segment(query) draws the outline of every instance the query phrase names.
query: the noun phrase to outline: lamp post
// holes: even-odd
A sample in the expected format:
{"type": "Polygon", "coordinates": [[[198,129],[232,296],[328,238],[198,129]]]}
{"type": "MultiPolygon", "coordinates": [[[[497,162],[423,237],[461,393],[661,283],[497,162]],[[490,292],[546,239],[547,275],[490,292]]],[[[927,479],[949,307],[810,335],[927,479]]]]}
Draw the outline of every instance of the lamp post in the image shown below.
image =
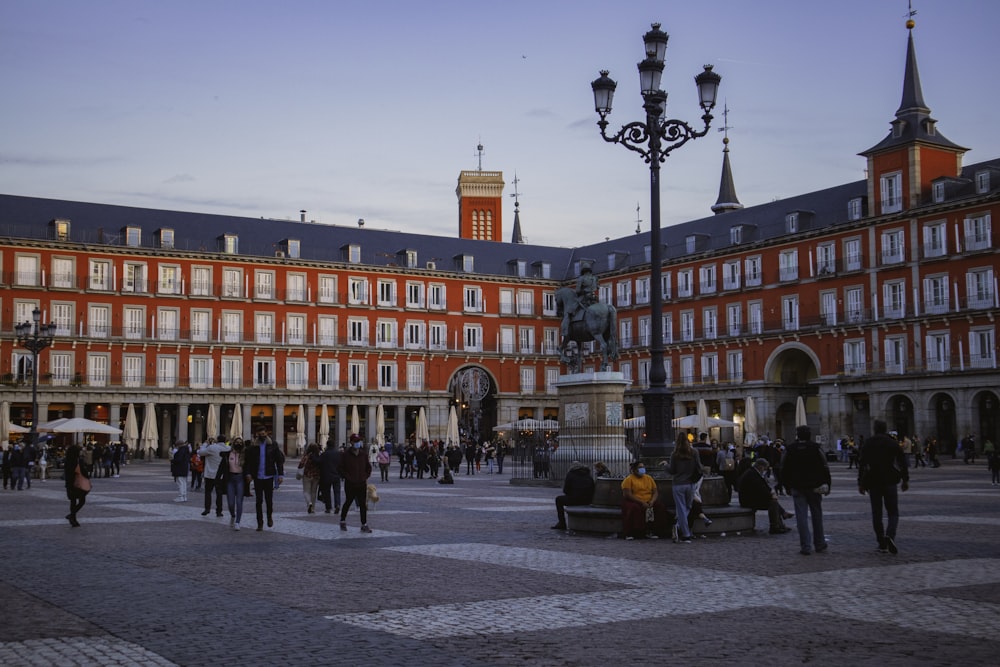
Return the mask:
{"type": "Polygon", "coordinates": [[[41,311],[36,307],[32,313],[32,321],[15,325],[16,340],[18,345],[32,352],[32,418],[30,430],[28,436],[28,442],[32,445],[36,444],[37,436],[38,414],[37,389],[38,383],[38,355],[40,351],[52,345],[56,331],[56,323],[50,323],[46,325],[41,324],[41,311]]]}
{"type": "Polygon", "coordinates": [[[665,455],[673,447],[671,418],[673,409],[673,396],[667,389],[663,355],[664,351],[662,317],[662,252],[660,222],[660,165],[671,152],[693,139],[706,135],[713,117],[710,112],[715,107],[721,77],[708,65],[695,77],[704,126],[699,132],[686,122],[665,117],[667,94],[660,86],[668,35],[660,29],[660,23],[653,23],[650,31],[643,36],[646,57],[638,66],[646,120],[628,123],[612,136],[607,134],[607,116],[611,113],[613,95],[617,85],[603,69],[599,78],[592,82],[596,110],[600,118],[598,125],[605,141],[619,144],[641,155],[650,168],[651,264],[650,302],[651,328],[649,387],[643,394],[647,437],[642,451],[644,456],[653,457],[665,455]]]}

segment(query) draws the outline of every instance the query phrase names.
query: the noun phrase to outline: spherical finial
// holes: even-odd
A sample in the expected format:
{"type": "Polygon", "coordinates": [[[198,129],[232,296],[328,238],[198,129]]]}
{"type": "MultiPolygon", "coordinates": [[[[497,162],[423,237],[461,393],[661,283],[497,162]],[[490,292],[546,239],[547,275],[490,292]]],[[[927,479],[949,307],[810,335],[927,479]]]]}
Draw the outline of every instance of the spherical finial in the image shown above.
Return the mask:
{"type": "Polygon", "coordinates": [[[906,21],[906,27],[908,30],[912,30],[915,26],[915,21],[911,18],[906,21]]]}
{"type": "Polygon", "coordinates": [[[724,137],[723,141],[724,145],[728,145],[729,141],[728,137],[724,137]]]}

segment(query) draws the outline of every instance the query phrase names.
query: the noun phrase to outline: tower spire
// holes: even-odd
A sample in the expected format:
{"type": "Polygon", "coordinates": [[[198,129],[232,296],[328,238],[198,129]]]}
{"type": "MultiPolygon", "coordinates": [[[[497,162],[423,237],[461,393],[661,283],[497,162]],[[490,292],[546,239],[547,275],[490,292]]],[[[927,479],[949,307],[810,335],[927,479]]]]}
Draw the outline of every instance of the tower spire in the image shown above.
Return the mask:
{"type": "Polygon", "coordinates": [[[515,176],[512,182],[514,189],[514,193],[510,195],[515,198],[515,209],[511,243],[516,244],[524,244],[525,242],[521,229],[519,217],[519,190],[518,192],[519,179],[515,170],[515,176]]]}
{"type": "Polygon", "coordinates": [[[718,199],[711,209],[716,215],[743,208],[737,197],[730,163],[728,130],[733,128],[728,125],[728,118],[729,110],[726,102],[723,109],[723,126],[717,130],[724,132],[723,147],[723,162],[718,199]]]}

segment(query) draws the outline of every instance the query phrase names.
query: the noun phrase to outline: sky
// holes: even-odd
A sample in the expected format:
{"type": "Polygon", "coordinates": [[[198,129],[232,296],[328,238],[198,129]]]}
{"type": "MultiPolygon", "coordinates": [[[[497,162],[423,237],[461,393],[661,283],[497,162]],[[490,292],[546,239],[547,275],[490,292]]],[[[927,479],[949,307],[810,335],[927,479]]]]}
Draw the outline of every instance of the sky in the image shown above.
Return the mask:
{"type": "MultiPolygon", "coordinates": [[[[643,118],[636,65],[644,57],[642,36],[656,20],[670,36],[663,80],[669,116],[702,126],[693,77],[708,63],[721,75],[720,102],[710,134],[673,152],[661,169],[662,226],[708,217],[718,194],[723,144],[721,102],[729,108],[730,157],[739,199],[746,207],[863,179],[865,160],[857,155],[885,137],[901,98],[906,41],[907,0],[715,0],[710,3],[675,0],[509,0],[489,3],[445,0],[1,0],[0,19],[0,193],[239,216],[298,219],[300,209],[318,223],[353,225],[361,217],[369,227],[446,236],[458,235],[457,177],[462,169],[504,172],[504,240],[511,239],[516,174],[523,234],[528,243],[571,247],[649,230],[649,169],[639,155],[601,139],[589,83],[605,68],[618,83],[608,131],[643,118]]],[[[995,118],[1000,102],[993,63],[1000,4],[989,0],[913,0],[916,48],[924,97],[943,136],[970,149],[966,165],[1000,156],[995,118]]]]}

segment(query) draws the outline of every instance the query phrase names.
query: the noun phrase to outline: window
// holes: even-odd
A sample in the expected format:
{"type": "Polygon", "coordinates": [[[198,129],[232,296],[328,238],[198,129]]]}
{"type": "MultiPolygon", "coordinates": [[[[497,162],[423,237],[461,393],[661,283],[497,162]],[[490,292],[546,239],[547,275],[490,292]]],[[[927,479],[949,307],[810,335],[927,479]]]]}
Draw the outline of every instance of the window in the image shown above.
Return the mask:
{"type": "Polygon", "coordinates": [[[255,316],[255,342],[259,344],[269,344],[274,342],[274,315],[271,313],[257,313],[255,316]]]}
{"type": "Polygon", "coordinates": [[[626,383],[628,385],[632,384],[632,366],[630,362],[619,362],[619,371],[621,372],[622,376],[626,383]]]}
{"type": "Polygon", "coordinates": [[[368,285],[367,278],[357,277],[348,277],[348,303],[352,305],[366,305],[368,302],[368,285]]]}
{"type": "Polygon", "coordinates": [[[123,355],[122,364],[122,382],[125,387],[136,388],[143,386],[145,382],[144,375],[144,357],[141,355],[123,355]]]}
{"type": "Polygon", "coordinates": [[[287,343],[293,345],[301,345],[305,344],[306,326],[306,319],[304,315],[298,314],[287,314],[286,327],[287,343]]]}
{"type": "Polygon", "coordinates": [[[723,290],[732,290],[739,289],[741,284],[740,264],[738,260],[724,262],[723,267],[723,290]]]}
{"type": "Polygon", "coordinates": [[[762,265],[760,256],[747,257],[744,261],[745,270],[746,286],[751,287],[761,286],[762,280],[762,265]]]}
{"type": "Polygon", "coordinates": [[[631,348],[633,345],[633,332],[632,327],[633,321],[629,318],[619,319],[619,333],[618,335],[620,348],[625,349],[631,348]]]}
{"type": "Polygon", "coordinates": [[[110,262],[101,260],[90,260],[90,276],[89,289],[94,290],[108,291],[112,289],[112,268],[110,262]]]}
{"type": "Polygon", "coordinates": [[[661,320],[664,344],[671,344],[674,342],[673,327],[673,320],[670,314],[663,314],[661,320]]]}
{"type": "Polygon", "coordinates": [[[274,273],[270,271],[257,271],[255,274],[255,298],[259,299],[270,300],[275,299],[274,280],[274,273]]]}
{"type": "Polygon", "coordinates": [[[969,335],[969,367],[978,369],[989,368],[996,369],[995,348],[995,334],[992,326],[970,330],[969,335]]]}
{"type": "MultiPolygon", "coordinates": [[[[557,394],[557,385],[560,375],[560,368],[545,368],[545,373],[546,393],[551,394],[557,394]]],[[[632,380],[629,376],[626,380],[632,380]]]]}
{"type": "Polygon", "coordinates": [[[945,199],[945,186],[944,182],[936,182],[932,184],[932,199],[934,203],[942,203],[945,199]]]}
{"type": "Polygon", "coordinates": [[[650,277],[642,277],[635,280],[635,301],[637,305],[650,303],[650,277]]]}
{"type": "Polygon", "coordinates": [[[881,239],[882,257],[881,261],[883,265],[899,263],[905,261],[904,250],[904,234],[903,230],[892,230],[883,233],[881,239]]]}
{"type": "Polygon", "coordinates": [[[529,316],[534,315],[534,292],[531,290],[518,290],[517,295],[517,314],[523,316],[529,316]]]}
{"type": "Polygon", "coordinates": [[[717,267],[714,265],[706,265],[699,268],[700,284],[700,294],[711,294],[717,292],[717,267]]]}
{"type": "Polygon", "coordinates": [[[33,321],[33,309],[39,306],[35,301],[16,301],[15,306],[14,323],[29,323],[33,321]]]}
{"type": "Polygon", "coordinates": [[[763,318],[763,307],[761,301],[755,301],[748,303],[748,323],[751,334],[757,335],[761,334],[763,330],[763,326],[762,322],[763,318]]]}
{"type": "Polygon", "coordinates": [[[976,194],[982,194],[987,193],[990,189],[990,173],[987,171],[979,171],[975,175],[976,194]]]}
{"type": "Polygon", "coordinates": [[[886,281],[883,286],[883,316],[886,318],[901,318],[905,316],[905,308],[906,304],[905,293],[906,288],[905,284],[905,280],[886,281]]]}
{"type": "Polygon", "coordinates": [[[477,286],[465,286],[464,291],[464,312],[483,312],[483,304],[481,288],[477,286]]]}
{"type": "Polygon", "coordinates": [[[166,249],[170,249],[174,248],[174,244],[175,234],[173,229],[164,228],[159,230],[159,240],[160,248],[166,249]]]}
{"type": "Polygon", "coordinates": [[[482,352],[482,329],[481,325],[472,325],[466,324],[463,329],[464,351],[469,352],[482,352]]]}
{"type": "Polygon", "coordinates": [[[651,321],[650,317],[646,316],[638,318],[638,331],[637,346],[648,347],[651,342],[651,321]]]}
{"type": "Polygon", "coordinates": [[[254,359],[254,388],[274,388],[275,382],[275,363],[273,359],[254,359]]]}
{"type": "MultiPolygon", "coordinates": [[[[501,315],[511,315],[514,311],[514,292],[510,289],[500,289],[499,294],[499,311],[501,315]]],[[[466,310],[470,310],[467,303],[466,310]]]]}
{"type": "Polygon", "coordinates": [[[554,292],[545,292],[543,295],[543,315],[550,316],[555,316],[557,312],[557,306],[554,292]]]}
{"type": "Polygon", "coordinates": [[[923,254],[924,258],[941,257],[947,255],[947,237],[945,223],[944,221],[928,224],[923,227],[923,254]]]}
{"type": "Polygon", "coordinates": [[[898,212],[902,210],[902,175],[900,171],[894,173],[880,176],[881,210],[881,214],[886,214],[898,212]]]}
{"type": "Polygon", "coordinates": [[[213,382],[212,377],[212,359],[203,357],[192,357],[189,361],[189,386],[192,388],[201,389],[211,387],[213,382]]]}
{"type": "Polygon", "coordinates": [[[207,310],[191,310],[191,340],[197,342],[209,342],[211,334],[211,311],[207,310]]]}
{"type": "Polygon", "coordinates": [[[714,339],[718,337],[717,324],[718,316],[717,309],[714,307],[703,309],[703,338],[708,339],[714,339]]]}
{"type": "Polygon", "coordinates": [[[857,271],[863,268],[862,264],[861,243],[861,239],[849,239],[844,242],[845,269],[848,271],[857,271]]]}
{"type": "Polygon", "coordinates": [[[424,364],[421,362],[408,362],[406,368],[407,390],[413,392],[423,391],[424,387],[424,364]]]}
{"type": "Polygon", "coordinates": [[[462,271],[466,273],[470,273],[474,271],[474,256],[470,255],[463,255],[461,258],[461,263],[462,271]]]}
{"type": "Polygon", "coordinates": [[[123,276],[122,291],[132,293],[146,293],[148,289],[146,279],[146,266],[140,263],[126,262],[123,267],[123,276]]]}
{"type": "Polygon", "coordinates": [[[364,346],[368,345],[368,323],[367,319],[357,318],[348,318],[348,339],[347,344],[351,346],[364,346]]]}
{"type": "Polygon", "coordinates": [[[730,383],[742,383],[744,379],[743,362],[743,354],[741,350],[727,351],[727,378],[730,383]]]}
{"type": "Polygon", "coordinates": [[[424,295],[424,284],[419,282],[407,282],[406,287],[406,304],[407,308],[425,308],[424,295]]]}
{"type": "Polygon", "coordinates": [[[433,322],[429,324],[429,349],[439,351],[447,349],[447,326],[443,323],[433,322]]]}
{"type": "Polygon", "coordinates": [[[535,327],[525,326],[519,328],[519,349],[521,354],[533,354],[536,352],[535,347],[535,327]]]}
{"type": "Polygon", "coordinates": [[[423,349],[425,346],[425,331],[426,327],[424,323],[419,321],[408,321],[405,325],[405,338],[404,345],[405,349],[423,349]]]}
{"type": "MultiPolygon", "coordinates": [[[[52,268],[51,285],[55,288],[74,288],[74,263],[72,259],[66,258],[53,258],[52,263],[52,268]]],[[[16,278],[15,280],[16,284],[21,284],[16,278]]]]}
{"type": "Polygon", "coordinates": [[[222,342],[229,343],[238,343],[242,341],[242,315],[238,312],[224,312],[222,316],[222,342]]]}
{"type": "Polygon", "coordinates": [[[797,255],[797,250],[783,250],[779,255],[779,279],[782,281],[789,281],[798,280],[799,274],[797,255]]]}
{"type": "Polygon", "coordinates": [[[15,284],[21,286],[38,286],[40,277],[39,264],[39,257],[31,255],[18,255],[16,260],[15,279],[15,284]]]}
{"type": "Polygon", "coordinates": [[[348,389],[352,390],[363,389],[366,387],[367,372],[366,362],[362,361],[348,361],[348,389]]]}
{"type": "Polygon", "coordinates": [[[13,357],[13,370],[14,368],[13,378],[19,382],[26,383],[30,382],[34,372],[32,355],[23,351],[15,350],[13,357]]]}
{"type": "Polygon", "coordinates": [[[89,308],[88,325],[88,336],[94,338],[107,338],[110,333],[110,307],[103,305],[91,305],[89,308]]]}
{"type": "Polygon", "coordinates": [[[377,305],[384,307],[394,307],[396,304],[396,281],[380,279],[377,285],[378,293],[378,297],[377,305]]]}
{"type": "MultiPolygon", "coordinates": [[[[638,376],[638,381],[641,386],[645,387],[649,387],[649,379],[650,361],[648,360],[639,359],[637,366],[638,376]]],[[[670,380],[668,379],[667,386],[671,384],[670,380]]],[[[668,377],[670,374],[669,366],[668,369],[668,377]]]]}
{"type": "Polygon", "coordinates": [[[241,289],[242,277],[240,269],[227,268],[223,268],[223,285],[222,296],[226,298],[240,298],[242,294],[242,287],[241,289]]]}
{"type": "Polygon", "coordinates": [[[324,361],[322,360],[317,363],[317,382],[320,389],[334,390],[339,389],[339,364],[335,361],[324,361]]]}
{"type": "Polygon", "coordinates": [[[682,311],[680,314],[681,338],[681,342],[690,342],[694,340],[695,334],[695,321],[693,311],[682,311]]]}
{"type": "Polygon", "coordinates": [[[242,360],[239,358],[231,358],[223,357],[221,363],[221,387],[225,389],[236,389],[242,387],[242,360]]]}
{"type": "Polygon", "coordinates": [[[157,386],[161,388],[172,388],[177,385],[178,375],[178,358],[173,356],[161,356],[157,358],[157,386]]]}
{"type": "Polygon", "coordinates": [[[946,371],[950,369],[950,341],[948,332],[929,332],[925,341],[926,366],[928,371],[946,371]]]}
{"type": "Polygon", "coordinates": [[[135,340],[141,340],[145,335],[145,313],[143,308],[137,307],[125,306],[123,313],[123,335],[126,339],[135,340]]]}
{"type": "Polygon", "coordinates": [[[849,340],[844,342],[844,372],[848,375],[864,375],[866,372],[866,367],[865,344],[864,340],[849,340]]]}
{"type": "Polygon", "coordinates": [[[683,269],[677,271],[677,293],[679,298],[691,297],[693,294],[693,269],[683,269]]]}
{"type": "Polygon", "coordinates": [[[965,228],[964,251],[970,251],[982,250],[991,248],[991,225],[990,214],[986,214],[979,216],[965,218],[965,228]]]}
{"type": "Polygon", "coordinates": [[[924,292],[924,303],[923,312],[929,314],[939,314],[946,313],[949,308],[949,288],[947,275],[938,275],[925,278],[923,282],[924,292]]]}
{"type": "Polygon", "coordinates": [[[598,301],[602,303],[608,304],[612,304],[612,287],[608,283],[603,285],[599,285],[598,290],[598,301]]]}
{"type": "Polygon", "coordinates": [[[859,197],[849,200],[848,205],[848,210],[847,214],[848,220],[854,221],[859,220],[863,217],[863,199],[859,197]]]}
{"type": "Polygon", "coordinates": [[[536,388],[535,371],[533,367],[522,367],[520,369],[520,389],[522,394],[529,394],[534,393],[536,388]]]}
{"type": "Polygon", "coordinates": [[[820,292],[820,316],[823,323],[828,326],[835,326],[837,323],[837,296],[836,291],[830,291],[820,292]]]}
{"type": "Polygon", "coordinates": [[[361,260],[361,249],[360,245],[348,245],[345,251],[346,261],[353,264],[359,264],[361,260]]]}
{"type": "Polygon", "coordinates": [[[698,237],[695,235],[690,235],[685,237],[685,251],[689,254],[693,253],[697,251],[697,245],[698,237]]]}
{"type": "Polygon", "coordinates": [[[969,308],[991,308],[996,306],[994,290],[994,280],[992,268],[980,268],[971,270],[966,274],[967,302],[969,308]]]}
{"type": "Polygon", "coordinates": [[[836,247],[834,243],[825,243],[817,245],[817,254],[816,271],[818,276],[831,275],[836,274],[836,247]]]}
{"type": "Polygon", "coordinates": [[[286,373],[285,384],[287,389],[300,390],[308,387],[308,362],[303,359],[286,360],[286,373]]]}
{"type": "Polygon", "coordinates": [[[70,237],[70,220],[57,219],[52,221],[53,238],[58,241],[67,241],[70,237]]]}
{"type": "Polygon", "coordinates": [[[797,296],[787,296],[782,298],[782,326],[784,330],[789,331],[799,330],[799,302],[797,296]]]}
{"type": "Polygon", "coordinates": [[[376,324],[376,348],[394,348],[397,346],[396,333],[396,324],[395,320],[379,319],[376,324]]]}
{"type": "Polygon", "coordinates": [[[559,328],[545,327],[543,330],[542,354],[547,355],[552,355],[557,352],[559,344],[559,328]]]}
{"type": "Polygon", "coordinates": [[[905,355],[906,345],[906,336],[888,336],[884,342],[885,372],[889,374],[904,374],[906,367],[906,359],[905,355]]]}
{"type": "Polygon", "coordinates": [[[227,234],[220,237],[220,251],[225,254],[238,254],[238,235],[227,234]]]}
{"type": "Polygon", "coordinates": [[[395,363],[391,362],[378,362],[377,368],[378,380],[378,386],[379,390],[387,390],[391,391],[397,389],[397,367],[395,363]]]}
{"type": "Polygon", "coordinates": [[[729,336],[740,336],[742,333],[742,311],[741,304],[727,304],[727,330],[729,336]]]}
{"type": "Polygon", "coordinates": [[[194,296],[212,296],[212,271],[211,267],[192,267],[191,272],[191,284],[190,293],[194,296]]]}
{"type": "Polygon", "coordinates": [[[109,379],[109,370],[110,362],[108,354],[87,354],[87,377],[88,385],[92,387],[102,387],[107,386],[109,379]]]}
{"type": "Polygon", "coordinates": [[[704,383],[718,383],[718,357],[717,353],[708,353],[703,355],[701,359],[702,365],[702,374],[701,381],[704,383]]]}
{"type": "Polygon", "coordinates": [[[624,280],[617,283],[617,298],[616,305],[619,307],[631,306],[631,280],[624,280]]]}
{"type": "Polygon", "coordinates": [[[409,268],[417,268],[418,264],[418,255],[416,250],[406,250],[401,253],[404,267],[409,268]]]}
{"type": "Polygon", "coordinates": [[[430,284],[428,288],[428,307],[433,310],[444,310],[447,308],[446,291],[445,285],[441,284],[430,284]]]}
{"type": "Polygon", "coordinates": [[[307,300],[306,281],[306,275],[298,273],[294,273],[286,275],[286,300],[294,302],[304,302],[307,300]]]}
{"type": "Polygon", "coordinates": [[[742,226],[734,226],[730,228],[730,245],[738,245],[742,243],[743,234],[743,230],[742,226]]]}
{"type": "Polygon", "coordinates": [[[319,303],[328,304],[337,303],[337,280],[335,276],[320,276],[318,280],[319,299],[319,303]]]}
{"type": "Polygon", "coordinates": [[[159,265],[159,280],[157,290],[158,294],[181,294],[181,287],[180,268],[175,265],[159,265]]]}
{"type": "Polygon", "coordinates": [[[56,335],[67,336],[73,334],[74,316],[74,303],[63,303],[53,302],[51,305],[51,320],[56,326],[56,335]]]}
{"type": "Polygon", "coordinates": [[[67,352],[53,352],[50,356],[50,370],[52,374],[52,378],[51,383],[56,386],[69,386],[72,376],[72,354],[67,352]]]}
{"type": "Polygon", "coordinates": [[[125,233],[125,244],[129,247],[137,247],[141,246],[141,228],[135,227],[126,227],[124,231],[125,233]]]}
{"type": "Polygon", "coordinates": [[[157,313],[157,336],[159,340],[173,341],[179,339],[179,312],[175,309],[160,308],[157,313]]]}
{"type": "Polygon", "coordinates": [[[852,324],[864,322],[864,302],[863,293],[861,288],[847,288],[845,291],[846,308],[845,317],[846,322],[852,324]]]}
{"type": "Polygon", "coordinates": [[[672,283],[671,276],[671,272],[664,272],[661,276],[661,298],[664,302],[672,297],[672,291],[671,287],[672,283]]]}
{"type": "Polygon", "coordinates": [[[796,234],[799,230],[799,215],[796,211],[785,215],[785,229],[787,234],[796,234]]]}
{"type": "Polygon", "coordinates": [[[318,316],[318,345],[330,347],[337,345],[337,317],[323,316],[318,316]]]}
{"type": "Polygon", "coordinates": [[[680,380],[682,385],[691,385],[695,383],[694,357],[690,355],[685,355],[680,358],[680,366],[681,376],[680,380]]]}

